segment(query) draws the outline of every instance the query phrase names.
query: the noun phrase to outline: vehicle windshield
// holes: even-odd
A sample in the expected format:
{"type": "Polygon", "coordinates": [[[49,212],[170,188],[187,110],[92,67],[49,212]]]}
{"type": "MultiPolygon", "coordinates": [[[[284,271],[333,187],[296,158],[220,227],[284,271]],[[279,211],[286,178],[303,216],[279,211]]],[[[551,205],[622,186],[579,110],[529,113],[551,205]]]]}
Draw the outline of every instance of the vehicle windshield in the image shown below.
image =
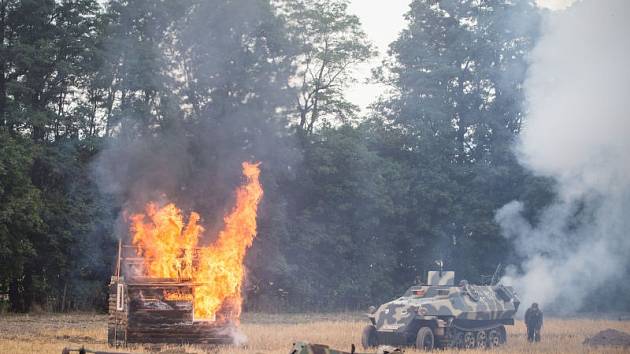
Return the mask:
{"type": "Polygon", "coordinates": [[[437,296],[448,295],[449,291],[448,287],[426,286],[412,286],[404,293],[403,297],[424,298],[431,298],[437,296]]]}
{"type": "Polygon", "coordinates": [[[412,286],[405,292],[403,296],[405,297],[409,297],[413,296],[414,297],[418,297],[422,298],[427,296],[427,287],[423,286],[412,286]]]}

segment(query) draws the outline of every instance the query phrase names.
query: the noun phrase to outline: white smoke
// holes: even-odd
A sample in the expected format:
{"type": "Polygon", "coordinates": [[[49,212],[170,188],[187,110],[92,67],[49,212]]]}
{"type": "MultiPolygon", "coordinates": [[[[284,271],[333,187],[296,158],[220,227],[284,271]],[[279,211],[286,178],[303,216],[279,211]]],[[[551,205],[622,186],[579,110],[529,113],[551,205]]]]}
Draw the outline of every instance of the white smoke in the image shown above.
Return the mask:
{"type": "Polygon", "coordinates": [[[522,164],[538,175],[553,178],[557,184],[557,198],[552,205],[541,212],[539,220],[532,226],[523,216],[523,204],[515,200],[497,211],[496,218],[506,236],[514,241],[520,256],[524,259],[520,269],[510,268],[504,280],[519,289],[525,305],[535,301],[562,311],[571,311],[580,308],[587,296],[604,283],[628,280],[626,272],[630,252],[630,55],[630,0],[592,0],[578,2],[566,10],[550,13],[545,21],[541,39],[532,53],[529,73],[525,85],[528,112],[523,132],[516,150],[522,164]]]}
{"type": "Polygon", "coordinates": [[[560,10],[565,9],[572,5],[575,1],[576,0],[536,0],[536,3],[539,7],[548,9],[553,10],[560,10]]]}
{"type": "Polygon", "coordinates": [[[237,325],[231,324],[219,330],[218,335],[228,337],[232,340],[232,346],[242,347],[246,345],[248,341],[248,339],[246,335],[237,325]]]}

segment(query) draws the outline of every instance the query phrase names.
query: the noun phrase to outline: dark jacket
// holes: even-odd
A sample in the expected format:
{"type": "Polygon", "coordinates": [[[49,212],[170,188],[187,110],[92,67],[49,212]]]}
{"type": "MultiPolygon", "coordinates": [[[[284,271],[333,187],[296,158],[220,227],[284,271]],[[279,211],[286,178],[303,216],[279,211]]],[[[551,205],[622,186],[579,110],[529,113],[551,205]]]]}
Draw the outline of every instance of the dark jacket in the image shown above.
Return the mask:
{"type": "Polygon", "coordinates": [[[525,314],[525,323],[528,328],[530,327],[532,328],[539,329],[542,327],[543,323],[543,314],[541,310],[537,308],[529,307],[531,308],[528,308],[525,314]]]}

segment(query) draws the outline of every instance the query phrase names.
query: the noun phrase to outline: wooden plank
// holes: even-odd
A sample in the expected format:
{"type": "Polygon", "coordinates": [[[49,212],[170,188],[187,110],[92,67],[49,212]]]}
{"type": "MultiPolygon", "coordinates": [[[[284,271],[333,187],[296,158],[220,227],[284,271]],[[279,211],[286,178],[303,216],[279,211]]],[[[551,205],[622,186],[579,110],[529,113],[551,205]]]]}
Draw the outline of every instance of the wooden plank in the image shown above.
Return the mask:
{"type": "Polygon", "coordinates": [[[190,332],[192,331],[175,331],[170,328],[160,330],[137,330],[129,329],[127,335],[127,339],[129,343],[174,343],[205,344],[228,344],[232,343],[232,338],[227,331],[222,332],[216,331],[190,332]]]}

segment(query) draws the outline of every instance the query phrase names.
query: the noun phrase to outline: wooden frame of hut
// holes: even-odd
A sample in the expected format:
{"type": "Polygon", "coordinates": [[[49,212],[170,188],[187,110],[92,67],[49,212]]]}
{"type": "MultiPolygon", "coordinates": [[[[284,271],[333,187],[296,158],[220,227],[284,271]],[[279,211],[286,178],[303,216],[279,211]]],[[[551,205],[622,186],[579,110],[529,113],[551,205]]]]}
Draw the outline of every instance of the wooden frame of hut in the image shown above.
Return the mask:
{"type": "Polygon", "coordinates": [[[137,256],[132,246],[123,246],[119,241],[116,274],[112,276],[109,288],[109,298],[108,343],[112,346],[126,346],[130,344],[155,343],[184,344],[232,344],[231,330],[232,323],[205,320],[199,321],[195,320],[193,299],[195,287],[199,285],[189,279],[155,278],[139,275],[138,269],[143,269],[144,258],[137,256]]]}

